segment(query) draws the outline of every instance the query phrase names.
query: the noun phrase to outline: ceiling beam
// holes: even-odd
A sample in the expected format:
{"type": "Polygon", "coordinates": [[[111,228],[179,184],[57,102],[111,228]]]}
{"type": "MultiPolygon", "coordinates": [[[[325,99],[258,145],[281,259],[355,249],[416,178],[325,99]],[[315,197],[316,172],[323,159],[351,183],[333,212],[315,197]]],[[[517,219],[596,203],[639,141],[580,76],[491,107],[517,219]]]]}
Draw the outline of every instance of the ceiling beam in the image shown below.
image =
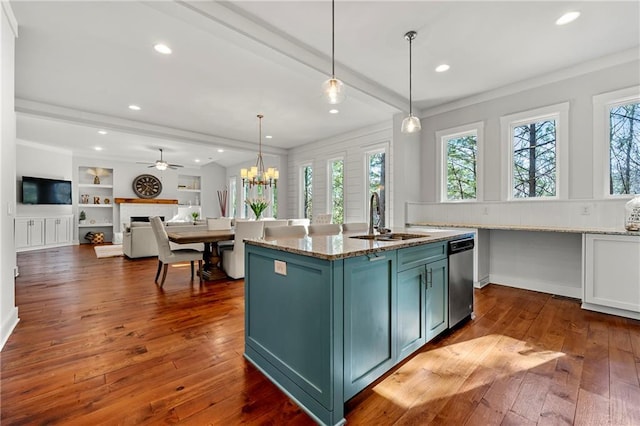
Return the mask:
{"type": "MultiPolygon", "coordinates": [[[[93,113],[54,105],[16,98],[15,103],[15,111],[18,113],[81,125],[99,128],[110,129],[138,135],[199,144],[208,147],[214,146],[241,151],[254,152],[258,150],[258,144],[239,140],[230,139],[212,135],[152,124],[100,114],[93,113]]],[[[287,155],[288,150],[281,148],[262,145],[262,150],[265,154],[280,155],[287,155]]]]}
{"type": "MultiPolygon", "coordinates": [[[[321,75],[329,76],[328,72],[331,68],[331,57],[296,39],[286,34],[275,27],[229,2],[212,1],[208,2],[173,1],[171,2],[147,2],[146,5],[215,35],[239,46],[260,54],[264,57],[264,51],[265,47],[291,60],[295,61],[316,71],[321,75]]],[[[357,90],[362,94],[382,102],[401,111],[409,111],[409,100],[360,73],[338,63],[340,79],[350,88],[357,90]]],[[[269,59],[276,59],[270,54],[269,59]]]]}

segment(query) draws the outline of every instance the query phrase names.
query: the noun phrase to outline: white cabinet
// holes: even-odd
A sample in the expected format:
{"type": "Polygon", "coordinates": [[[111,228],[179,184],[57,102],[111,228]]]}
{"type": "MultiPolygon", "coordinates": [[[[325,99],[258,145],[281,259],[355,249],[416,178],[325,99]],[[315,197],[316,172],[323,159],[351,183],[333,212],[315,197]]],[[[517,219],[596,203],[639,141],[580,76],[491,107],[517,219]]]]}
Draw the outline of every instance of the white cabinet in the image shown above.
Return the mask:
{"type": "Polygon", "coordinates": [[[640,319],[640,236],[585,234],[583,238],[584,256],[584,285],[583,308],[627,317],[640,319]]]}
{"type": "Polygon", "coordinates": [[[180,206],[197,206],[201,205],[201,176],[183,175],[178,175],[178,201],[180,206]]]}
{"type": "Polygon", "coordinates": [[[71,241],[71,217],[59,217],[55,218],[45,218],[45,245],[58,245],[72,242],[71,241]]]}
{"type": "Polygon", "coordinates": [[[22,249],[39,248],[44,246],[44,218],[15,218],[15,245],[17,250],[22,249]]]}

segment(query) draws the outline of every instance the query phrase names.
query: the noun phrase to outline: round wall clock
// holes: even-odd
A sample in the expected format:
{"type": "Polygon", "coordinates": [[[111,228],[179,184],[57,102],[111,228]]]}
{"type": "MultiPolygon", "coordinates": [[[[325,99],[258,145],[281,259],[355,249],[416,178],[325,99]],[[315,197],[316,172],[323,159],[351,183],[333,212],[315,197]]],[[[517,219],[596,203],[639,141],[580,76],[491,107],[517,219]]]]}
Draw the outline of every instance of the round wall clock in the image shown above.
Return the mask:
{"type": "Polygon", "coordinates": [[[143,174],[138,176],[134,179],[132,187],[136,195],[140,197],[140,198],[149,199],[157,197],[161,193],[162,189],[162,184],[160,180],[155,176],[148,174],[143,174]]]}

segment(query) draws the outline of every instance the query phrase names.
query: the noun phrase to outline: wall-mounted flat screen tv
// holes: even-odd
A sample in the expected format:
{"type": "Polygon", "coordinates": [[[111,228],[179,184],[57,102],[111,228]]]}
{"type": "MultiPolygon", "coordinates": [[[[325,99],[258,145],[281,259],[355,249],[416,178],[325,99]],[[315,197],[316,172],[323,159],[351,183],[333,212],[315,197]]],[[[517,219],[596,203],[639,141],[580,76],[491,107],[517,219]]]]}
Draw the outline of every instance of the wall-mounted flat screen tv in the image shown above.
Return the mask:
{"type": "Polygon", "coordinates": [[[68,205],[72,204],[72,188],[71,181],[33,177],[23,176],[22,181],[22,204],[55,204],[68,205]]]}

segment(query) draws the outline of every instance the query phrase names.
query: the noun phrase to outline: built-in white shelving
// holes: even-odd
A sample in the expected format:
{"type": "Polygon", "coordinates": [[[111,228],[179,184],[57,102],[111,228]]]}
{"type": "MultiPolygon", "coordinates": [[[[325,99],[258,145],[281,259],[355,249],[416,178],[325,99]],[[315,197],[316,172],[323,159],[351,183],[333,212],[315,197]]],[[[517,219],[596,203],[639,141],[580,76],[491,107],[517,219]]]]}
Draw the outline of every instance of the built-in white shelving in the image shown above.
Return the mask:
{"type": "Polygon", "coordinates": [[[78,236],[81,243],[87,243],[84,237],[87,231],[102,232],[105,234],[105,243],[113,240],[113,224],[114,220],[113,197],[113,169],[84,166],[80,166],[78,170],[78,202],[77,206],[79,215],[82,210],[86,215],[86,221],[82,224],[76,224],[78,230],[82,229],[82,232],[78,231],[78,236]],[[99,183],[96,183],[95,173],[99,173],[98,179],[99,183]]]}

